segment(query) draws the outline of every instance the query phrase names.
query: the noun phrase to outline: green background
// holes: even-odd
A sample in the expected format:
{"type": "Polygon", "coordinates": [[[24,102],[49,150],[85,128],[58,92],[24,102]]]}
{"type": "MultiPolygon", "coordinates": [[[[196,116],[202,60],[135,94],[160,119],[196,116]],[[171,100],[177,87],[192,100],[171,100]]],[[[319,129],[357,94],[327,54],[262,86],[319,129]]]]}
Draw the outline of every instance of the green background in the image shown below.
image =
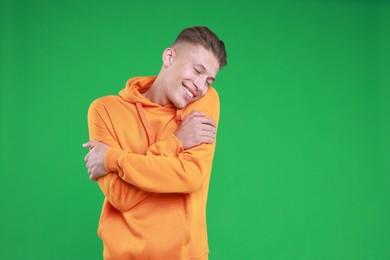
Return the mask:
{"type": "Polygon", "coordinates": [[[226,42],[228,53],[228,66],[220,72],[214,85],[220,93],[221,114],[217,148],[212,175],[208,207],[208,225],[210,245],[210,259],[328,260],[333,259],[372,260],[390,259],[390,2],[362,0],[276,1],[177,1],[173,2],[127,1],[51,1],[47,0],[31,1],[0,0],[0,56],[1,168],[0,255],[0,259],[102,259],[102,246],[96,232],[103,196],[95,183],[89,181],[83,160],[86,151],[80,145],[88,139],[86,114],[90,102],[101,96],[118,93],[129,77],[156,74],[161,67],[161,53],[174,39],[180,30],[190,25],[207,25],[226,42]]]}

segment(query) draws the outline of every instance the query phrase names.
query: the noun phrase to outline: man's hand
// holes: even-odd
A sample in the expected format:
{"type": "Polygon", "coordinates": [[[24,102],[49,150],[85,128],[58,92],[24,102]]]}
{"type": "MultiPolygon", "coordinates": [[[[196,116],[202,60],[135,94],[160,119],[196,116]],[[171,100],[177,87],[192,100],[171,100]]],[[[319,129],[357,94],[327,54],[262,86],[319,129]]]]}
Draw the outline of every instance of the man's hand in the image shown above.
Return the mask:
{"type": "Polygon", "coordinates": [[[213,143],[215,139],[216,135],[216,125],[213,119],[206,117],[202,112],[194,111],[187,115],[184,119],[179,127],[175,133],[176,136],[180,141],[184,149],[188,149],[203,143],[213,143]]]}
{"type": "Polygon", "coordinates": [[[91,148],[87,155],[85,156],[84,160],[86,163],[86,167],[88,168],[88,172],[90,175],[90,179],[94,181],[98,178],[103,176],[107,174],[108,172],[104,165],[104,162],[105,156],[109,147],[103,143],[99,142],[90,141],[82,145],[85,148],[91,148]]]}

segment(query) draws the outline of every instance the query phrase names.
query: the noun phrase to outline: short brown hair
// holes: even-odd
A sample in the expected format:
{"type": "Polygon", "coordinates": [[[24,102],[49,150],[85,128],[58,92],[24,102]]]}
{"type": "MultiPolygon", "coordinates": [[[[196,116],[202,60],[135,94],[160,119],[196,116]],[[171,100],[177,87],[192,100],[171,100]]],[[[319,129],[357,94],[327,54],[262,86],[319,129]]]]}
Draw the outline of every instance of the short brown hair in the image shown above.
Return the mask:
{"type": "Polygon", "coordinates": [[[178,36],[172,45],[181,42],[186,42],[197,45],[200,45],[205,48],[212,52],[217,58],[219,62],[221,68],[227,65],[227,55],[224,42],[218,38],[218,36],[205,26],[193,26],[184,29],[180,32],[178,36]]]}

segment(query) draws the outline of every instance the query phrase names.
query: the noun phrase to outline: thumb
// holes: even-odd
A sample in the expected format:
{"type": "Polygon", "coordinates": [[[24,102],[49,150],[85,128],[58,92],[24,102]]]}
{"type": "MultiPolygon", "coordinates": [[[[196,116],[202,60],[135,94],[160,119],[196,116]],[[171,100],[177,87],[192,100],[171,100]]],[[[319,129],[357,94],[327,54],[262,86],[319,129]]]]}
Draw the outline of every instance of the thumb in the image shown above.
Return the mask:
{"type": "Polygon", "coordinates": [[[194,117],[203,117],[206,115],[202,112],[200,112],[195,110],[191,112],[191,115],[194,117]]]}
{"type": "Polygon", "coordinates": [[[96,142],[92,141],[88,141],[88,142],[81,145],[85,148],[93,148],[95,146],[96,142]]]}

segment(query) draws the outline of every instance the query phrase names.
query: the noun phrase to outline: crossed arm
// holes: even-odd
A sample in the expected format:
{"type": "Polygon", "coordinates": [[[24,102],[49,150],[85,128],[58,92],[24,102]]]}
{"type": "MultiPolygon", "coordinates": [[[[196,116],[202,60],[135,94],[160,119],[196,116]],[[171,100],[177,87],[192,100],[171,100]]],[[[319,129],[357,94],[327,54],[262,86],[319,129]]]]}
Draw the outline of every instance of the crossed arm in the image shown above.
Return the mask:
{"type": "MultiPolygon", "coordinates": [[[[181,124],[175,133],[176,138],[179,140],[184,150],[192,148],[201,144],[210,144],[215,141],[216,129],[216,125],[213,119],[206,117],[204,113],[196,111],[194,111],[187,116],[186,116],[181,124]]],[[[90,179],[96,181],[100,177],[104,176],[110,171],[105,166],[105,159],[109,146],[101,142],[93,141],[89,141],[83,144],[83,147],[91,149],[84,158],[90,177],[90,179]]]]}
{"type": "Polygon", "coordinates": [[[193,104],[188,109],[194,111],[185,117],[177,131],[164,139],[156,142],[147,149],[146,154],[136,154],[123,150],[112,134],[111,120],[104,103],[98,102],[91,104],[88,114],[88,125],[91,141],[82,145],[90,149],[85,159],[90,179],[96,181],[104,195],[111,205],[121,211],[127,211],[152,193],[190,193],[198,189],[203,182],[204,178],[210,174],[215,145],[216,124],[219,118],[219,99],[217,94],[210,93],[209,97],[204,97],[201,103],[193,104]]]}

